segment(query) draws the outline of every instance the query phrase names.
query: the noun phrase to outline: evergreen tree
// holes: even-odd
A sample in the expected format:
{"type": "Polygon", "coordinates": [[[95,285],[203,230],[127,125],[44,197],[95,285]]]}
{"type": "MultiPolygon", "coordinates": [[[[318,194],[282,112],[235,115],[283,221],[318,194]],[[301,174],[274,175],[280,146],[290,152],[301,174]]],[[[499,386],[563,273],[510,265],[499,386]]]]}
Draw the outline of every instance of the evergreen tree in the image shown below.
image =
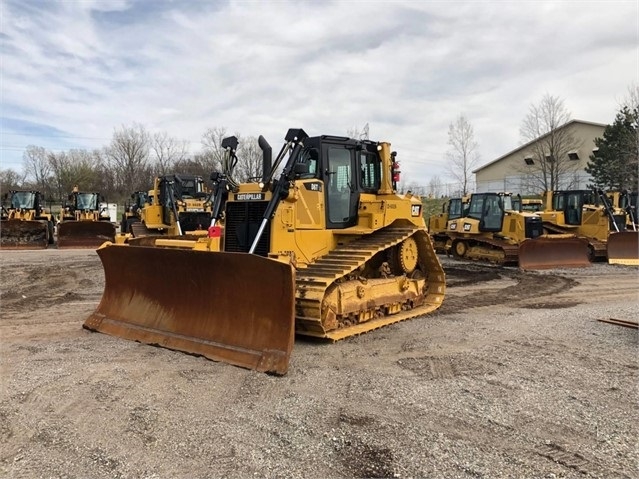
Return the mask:
{"type": "Polygon", "coordinates": [[[611,190],[627,190],[637,191],[639,171],[639,148],[638,137],[639,105],[632,108],[625,106],[617,113],[614,123],[606,127],[602,138],[595,138],[595,145],[598,149],[590,157],[585,171],[593,177],[594,186],[611,190]]]}

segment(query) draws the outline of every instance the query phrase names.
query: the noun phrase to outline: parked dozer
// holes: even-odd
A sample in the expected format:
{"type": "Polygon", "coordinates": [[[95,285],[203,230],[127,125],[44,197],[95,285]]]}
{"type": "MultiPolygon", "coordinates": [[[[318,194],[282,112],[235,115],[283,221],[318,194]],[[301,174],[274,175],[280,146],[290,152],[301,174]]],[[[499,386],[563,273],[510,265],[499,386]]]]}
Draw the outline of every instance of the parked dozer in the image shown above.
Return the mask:
{"type": "Polygon", "coordinates": [[[137,191],[131,194],[131,201],[124,204],[124,211],[122,214],[120,226],[120,234],[131,234],[131,227],[133,223],[137,223],[141,221],[141,213],[144,208],[150,204],[149,195],[147,191],[137,191]]]}
{"type": "Polygon", "coordinates": [[[541,219],[535,214],[515,210],[512,204],[512,195],[508,193],[476,193],[471,195],[468,213],[465,217],[448,221],[447,232],[451,242],[450,249],[454,257],[461,259],[471,259],[489,261],[496,264],[515,265],[527,270],[560,267],[581,267],[589,265],[587,242],[568,234],[557,236],[544,235],[541,219]]]}
{"type": "Polygon", "coordinates": [[[132,245],[148,245],[155,243],[155,237],[162,237],[167,238],[184,236],[191,239],[195,239],[199,236],[206,236],[211,219],[211,193],[207,191],[203,180],[201,176],[175,174],[156,177],[154,181],[154,187],[144,196],[138,191],[134,217],[128,219],[127,230],[117,238],[117,243],[128,243],[132,245]]]}
{"type": "MultiPolygon", "coordinates": [[[[639,265],[639,233],[637,230],[634,217],[634,212],[629,202],[626,203],[626,208],[615,207],[610,201],[608,196],[599,188],[596,192],[610,221],[608,222],[612,227],[607,239],[607,256],[609,264],[639,265]],[[632,229],[627,229],[630,223],[632,229]]],[[[624,197],[620,195],[620,201],[624,197]]]]}
{"type": "Polygon", "coordinates": [[[395,193],[399,175],[395,152],[391,152],[389,143],[332,136],[307,137],[302,129],[290,129],[284,144],[271,167],[270,148],[262,136],[259,141],[264,153],[264,172],[259,182],[238,184],[224,172],[219,174],[214,203],[224,210],[218,217],[214,213],[208,237],[192,241],[156,239],[154,247],[106,244],[98,250],[105,272],[105,290],[98,308],[83,324],[87,329],[200,355],[259,371],[286,374],[295,334],[337,341],[439,309],[445,294],[445,276],[425,227],[420,197],[395,193]]]}
{"type": "Polygon", "coordinates": [[[100,207],[101,194],[94,192],[81,192],[76,185],[68,197],[68,201],[63,205],[58,226],[58,248],[96,248],[106,241],[114,241],[117,227],[111,222],[107,210],[100,207]]]}
{"type": "Polygon", "coordinates": [[[565,190],[545,192],[545,211],[537,213],[542,217],[545,231],[550,234],[559,234],[572,233],[587,240],[589,249],[589,256],[591,261],[606,261],[619,264],[638,264],[639,256],[639,243],[637,231],[626,231],[626,212],[612,207],[603,192],[595,190],[565,190]]]}
{"type": "Polygon", "coordinates": [[[52,214],[45,209],[43,198],[40,192],[32,190],[14,190],[4,194],[3,199],[0,232],[0,249],[44,249],[54,242],[54,223],[52,214]],[[8,206],[3,204],[8,201],[8,206]]]}
{"type": "Polygon", "coordinates": [[[451,198],[442,205],[442,212],[435,216],[429,218],[428,228],[436,253],[442,254],[450,252],[451,240],[447,232],[448,221],[458,219],[466,215],[468,211],[468,207],[470,196],[451,198]]]}
{"type": "Polygon", "coordinates": [[[625,190],[623,191],[612,191],[605,193],[614,209],[621,210],[626,213],[626,230],[638,231],[639,227],[639,220],[637,217],[637,212],[638,192],[629,192],[625,190]]]}

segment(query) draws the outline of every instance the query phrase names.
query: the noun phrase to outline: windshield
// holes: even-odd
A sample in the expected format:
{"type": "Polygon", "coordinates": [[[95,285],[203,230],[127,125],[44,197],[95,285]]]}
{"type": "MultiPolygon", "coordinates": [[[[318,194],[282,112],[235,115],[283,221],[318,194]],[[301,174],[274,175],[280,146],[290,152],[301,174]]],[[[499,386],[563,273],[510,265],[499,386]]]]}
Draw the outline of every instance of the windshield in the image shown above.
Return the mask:
{"type": "Polygon", "coordinates": [[[503,208],[501,209],[508,211],[518,211],[519,209],[519,204],[517,200],[517,205],[513,205],[513,201],[511,196],[504,196],[502,197],[503,203],[503,208]]]}
{"type": "Polygon", "coordinates": [[[76,197],[76,208],[80,210],[97,210],[97,193],[78,193],[76,197]]]}
{"type": "Polygon", "coordinates": [[[31,192],[14,192],[11,199],[12,208],[19,209],[35,209],[35,193],[31,192]]]}

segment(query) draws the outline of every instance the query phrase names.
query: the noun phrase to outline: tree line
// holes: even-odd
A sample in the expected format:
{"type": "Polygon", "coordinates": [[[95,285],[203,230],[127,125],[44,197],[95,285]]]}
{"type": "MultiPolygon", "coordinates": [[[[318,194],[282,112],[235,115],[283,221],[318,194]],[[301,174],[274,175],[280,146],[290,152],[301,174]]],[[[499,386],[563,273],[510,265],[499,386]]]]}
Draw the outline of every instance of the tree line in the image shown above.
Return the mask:
{"type": "MultiPolygon", "coordinates": [[[[99,192],[110,202],[123,202],[132,192],[149,189],[154,177],[174,173],[201,175],[207,182],[212,171],[220,171],[224,153],[220,142],[228,135],[225,127],[211,127],[202,134],[200,151],[189,155],[188,143],[164,132],[150,133],[143,125],[134,124],[116,129],[109,144],[102,148],[92,150],[78,149],[56,152],[34,145],[28,146],[23,155],[23,169],[20,173],[10,169],[0,170],[0,192],[21,188],[32,188],[41,191],[49,202],[62,202],[76,184],[81,190],[99,192]]],[[[569,161],[569,152],[581,147],[563,126],[570,121],[570,114],[561,98],[546,94],[539,103],[531,105],[520,127],[521,142],[534,144],[532,166],[519,171],[529,182],[530,189],[539,191],[556,190],[577,174],[575,161],[569,161]]],[[[592,176],[593,186],[611,190],[627,189],[636,191],[639,171],[639,86],[629,87],[629,96],[622,102],[613,122],[607,126],[602,137],[595,139],[596,149],[590,157],[585,172],[592,176]]],[[[409,190],[416,194],[433,197],[465,195],[473,191],[473,171],[478,165],[480,157],[472,123],[462,113],[449,125],[448,142],[450,148],[445,155],[447,173],[454,183],[445,183],[435,174],[425,186],[404,178],[398,186],[401,194],[409,190]]],[[[256,138],[235,133],[239,140],[238,163],[234,171],[235,179],[241,182],[261,174],[262,154],[256,138]]],[[[369,127],[367,122],[361,132],[356,126],[346,132],[352,138],[368,139],[369,127]]]]}
{"type": "MultiPolygon", "coordinates": [[[[224,152],[221,146],[222,139],[229,135],[224,127],[209,128],[201,138],[202,149],[194,154],[189,154],[187,141],[173,137],[164,132],[150,133],[143,125],[134,124],[116,129],[109,144],[102,148],[90,150],[82,149],[72,149],[65,151],[51,151],[39,146],[29,145],[23,155],[23,168],[21,172],[10,169],[0,170],[0,192],[23,188],[35,189],[43,193],[47,202],[61,203],[77,184],[81,191],[99,192],[110,202],[123,202],[132,192],[148,190],[156,176],[177,173],[199,175],[208,181],[211,172],[220,170],[224,152]]],[[[238,161],[234,171],[236,181],[243,181],[261,174],[262,154],[256,138],[235,133],[239,140],[238,161]]]]}

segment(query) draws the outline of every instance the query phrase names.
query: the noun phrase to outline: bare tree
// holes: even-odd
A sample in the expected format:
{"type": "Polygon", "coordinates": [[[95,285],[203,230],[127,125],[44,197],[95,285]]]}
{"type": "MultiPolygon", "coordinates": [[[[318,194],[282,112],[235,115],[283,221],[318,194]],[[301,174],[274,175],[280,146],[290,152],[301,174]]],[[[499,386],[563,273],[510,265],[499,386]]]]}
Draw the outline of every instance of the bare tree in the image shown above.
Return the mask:
{"type": "Polygon", "coordinates": [[[439,198],[442,192],[442,182],[439,176],[435,175],[430,180],[428,184],[428,194],[429,198],[439,198]]]}
{"type": "Polygon", "coordinates": [[[356,126],[349,128],[346,133],[349,138],[364,140],[369,140],[369,123],[367,122],[361,130],[356,126]]]}
{"type": "Polygon", "coordinates": [[[174,165],[178,162],[182,162],[188,158],[188,143],[184,140],[180,140],[176,138],[169,136],[167,132],[157,132],[150,139],[151,156],[154,163],[154,170],[157,175],[163,175],[170,174],[174,168],[174,165]]]}
{"type": "Polygon", "coordinates": [[[424,195],[424,187],[420,185],[416,182],[414,181],[410,181],[406,187],[406,190],[409,191],[415,195],[422,196],[424,195]]]}
{"type": "Polygon", "coordinates": [[[23,161],[24,171],[27,181],[31,182],[36,189],[43,193],[46,197],[50,197],[52,193],[49,182],[51,173],[51,169],[47,159],[47,151],[43,147],[32,145],[28,145],[23,155],[23,161]]]}
{"type": "Polygon", "coordinates": [[[4,169],[0,171],[0,197],[11,190],[22,188],[25,178],[24,174],[19,173],[11,169],[4,169]]]}
{"type": "Polygon", "coordinates": [[[203,147],[203,150],[201,154],[197,155],[198,162],[201,162],[203,169],[207,171],[207,175],[214,171],[219,171],[221,168],[224,155],[224,150],[221,146],[222,141],[227,135],[225,127],[214,127],[209,129],[203,134],[201,142],[203,147]]]}
{"type": "Polygon", "coordinates": [[[455,121],[449,125],[448,138],[448,142],[451,148],[446,154],[448,161],[447,166],[450,176],[458,183],[463,195],[468,194],[472,181],[472,171],[479,161],[478,145],[474,138],[474,129],[466,117],[462,113],[455,121]]]}
{"type": "Polygon", "coordinates": [[[150,168],[150,136],[144,127],[138,123],[128,127],[122,126],[121,130],[115,130],[111,143],[104,151],[114,172],[118,191],[122,194],[128,194],[134,191],[148,188],[152,175],[150,168]]]}
{"type": "Polygon", "coordinates": [[[82,191],[95,191],[105,194],[105,191],[102,189],[105,185],[102,179],[100,166],[96,161],[94,153],[83,149],[72,149],[67,152],[53,153],[49,153],[48,158],[49,163],[53,172],[51,184],[55,191],[56,199],[63,200],[72,190],[74,186],[78,186],[82,191]]]}
{"type": "Polygon", "coordinates": [[[531,105],[520,129],[520,135],[525,143],[530,142],[530,161],[525,167],[527,187],[532,190],[539,190],[548,191],[570,186],[571,181],[580,167],[578,162],[570,160],[569,153],[582,145],[576,140],[565,126],[570,120],[570,114],[566,108],[562,99],[546,94],[539,103],[531,105]]]}
{"type": "Polygon", "coordinates": [[[263,158],[262,151],[259,147],[257,138],[251,136],[244,138],[238,138],[239,143],[237,155],[238,157],[238,163],[235,170],[235,180],[242,182],[248,181],[251,178],[262,177],[262,170],[263,158]]]}

